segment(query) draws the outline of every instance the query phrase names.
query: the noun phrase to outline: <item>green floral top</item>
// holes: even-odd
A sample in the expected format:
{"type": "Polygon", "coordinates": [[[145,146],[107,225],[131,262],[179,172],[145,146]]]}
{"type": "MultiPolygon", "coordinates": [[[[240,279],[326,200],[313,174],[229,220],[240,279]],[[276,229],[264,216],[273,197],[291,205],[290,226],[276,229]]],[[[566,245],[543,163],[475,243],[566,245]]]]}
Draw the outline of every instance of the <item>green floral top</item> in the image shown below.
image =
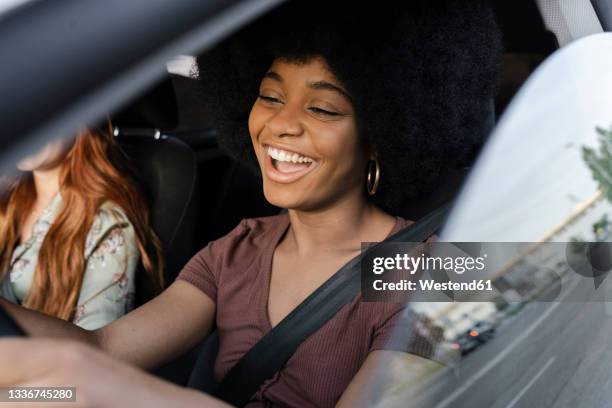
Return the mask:
{"type": "MultiPolygon", "coordinates": [[[[134,229],[121,208],[111,202],[106,202],[98,212],[86,239],[85,250],[86,268],[75,314],[74,323],[85,329],[93,330],[103,326],[120,317],[132,308],[134,289],[134,276],[139,258],[134,229]]],[[[42,242],[54,219],[61,203],[61,197],[58,193],[33,226],[31,237],[25,242],[16,247],[13,253],[9,271],[9,277],[14,293],[20,302],[24,300],[32,282],[37,258],[42,242]]]]}

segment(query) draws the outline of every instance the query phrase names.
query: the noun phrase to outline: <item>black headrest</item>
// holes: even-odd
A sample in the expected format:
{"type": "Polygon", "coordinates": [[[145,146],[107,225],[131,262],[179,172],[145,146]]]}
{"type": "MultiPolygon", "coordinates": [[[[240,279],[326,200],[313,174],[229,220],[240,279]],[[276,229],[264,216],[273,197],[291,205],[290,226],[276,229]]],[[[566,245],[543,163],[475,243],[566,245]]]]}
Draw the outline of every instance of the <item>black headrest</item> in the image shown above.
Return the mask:
{"type": "Polygon", "coordinates": [[[170,283],[193,254],[194,249],[195,217],[195,204],[197,180],[197,164],[195,155],[191,148],[180,140],[151,129],[123,129],[116,132],[120,145],[130,160],[136,173],[136,177],[150,201],[152,226],[162,243],[166,259],[166,282],[170,283]]]}
{"type": "Polygon", "coordinates": [[[176,93],[170,75],[167,78],[130,103],[128,107],[121,111],[113,114],[113,122],[121,128],[155,128],[164,130],[175,129],[179,123],[179,114],[176,93]]]}

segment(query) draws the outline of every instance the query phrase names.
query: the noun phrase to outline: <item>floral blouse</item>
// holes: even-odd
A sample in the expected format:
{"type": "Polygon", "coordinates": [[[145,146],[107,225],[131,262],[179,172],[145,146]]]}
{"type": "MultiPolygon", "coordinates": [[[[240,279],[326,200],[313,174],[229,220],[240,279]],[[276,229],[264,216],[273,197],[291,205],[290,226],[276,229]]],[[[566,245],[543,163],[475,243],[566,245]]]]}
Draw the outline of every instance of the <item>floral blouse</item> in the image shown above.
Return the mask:
{"type": "MultiPolygon", "coordinates": [[[[132,308],[134,291],[134,276],[139,258],[134,228],[121,208],[111,202],[107,202],[99,209],[86,239],[85,250],[86,268],[73,322],[84,329],[93,330],[103,326],[120,317],[132,308]]],[[[59,193],[52,201],[33,225],[31,237],[25,242],[16,247],[13,252],[9,272],[9,278],[15,295],[20,302],[24,300],[32,282],[37,258],[42,242],[54,219],[61,203],[61,197],[59,193]]]]}

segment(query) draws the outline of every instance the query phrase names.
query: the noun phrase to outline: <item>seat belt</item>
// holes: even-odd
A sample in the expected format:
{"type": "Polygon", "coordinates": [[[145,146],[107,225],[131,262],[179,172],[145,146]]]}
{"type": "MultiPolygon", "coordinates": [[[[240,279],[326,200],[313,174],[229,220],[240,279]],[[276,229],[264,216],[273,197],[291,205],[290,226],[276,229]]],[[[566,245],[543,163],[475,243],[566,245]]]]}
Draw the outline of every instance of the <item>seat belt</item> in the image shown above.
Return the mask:
{"type": "MultiPolygon", "coordinates": [[[[257,391],[264,381],[274,376],[284,365],[302,343],[327,322],[345,305],[351,302],[361,292],[361,268],[360,263],[365,253],[361,254],[351,260],[309,296],[272,329],[235,364],[216,389],[213,395],[235,406],[243,407],[257,391]]],[[[448,211],[449,205],[441,207],[382,242],[423,242],[435,232],[442,224],[448,211]]]]}

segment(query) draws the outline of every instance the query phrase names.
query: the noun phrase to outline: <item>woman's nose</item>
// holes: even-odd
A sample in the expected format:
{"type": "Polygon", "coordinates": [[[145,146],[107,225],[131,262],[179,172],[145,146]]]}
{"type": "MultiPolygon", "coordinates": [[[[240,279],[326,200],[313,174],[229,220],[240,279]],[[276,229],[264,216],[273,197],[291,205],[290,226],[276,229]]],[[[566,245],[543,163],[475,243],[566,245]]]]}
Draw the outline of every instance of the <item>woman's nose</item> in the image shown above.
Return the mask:
{"type": "Polygon", "coordinates": [[[273,134],[278,137],[293,136],[300,136],[303,132],[303,127],[301,122],[299,108],[284,105],[267,121],[266,125],[271,132],[273,134]]]}

